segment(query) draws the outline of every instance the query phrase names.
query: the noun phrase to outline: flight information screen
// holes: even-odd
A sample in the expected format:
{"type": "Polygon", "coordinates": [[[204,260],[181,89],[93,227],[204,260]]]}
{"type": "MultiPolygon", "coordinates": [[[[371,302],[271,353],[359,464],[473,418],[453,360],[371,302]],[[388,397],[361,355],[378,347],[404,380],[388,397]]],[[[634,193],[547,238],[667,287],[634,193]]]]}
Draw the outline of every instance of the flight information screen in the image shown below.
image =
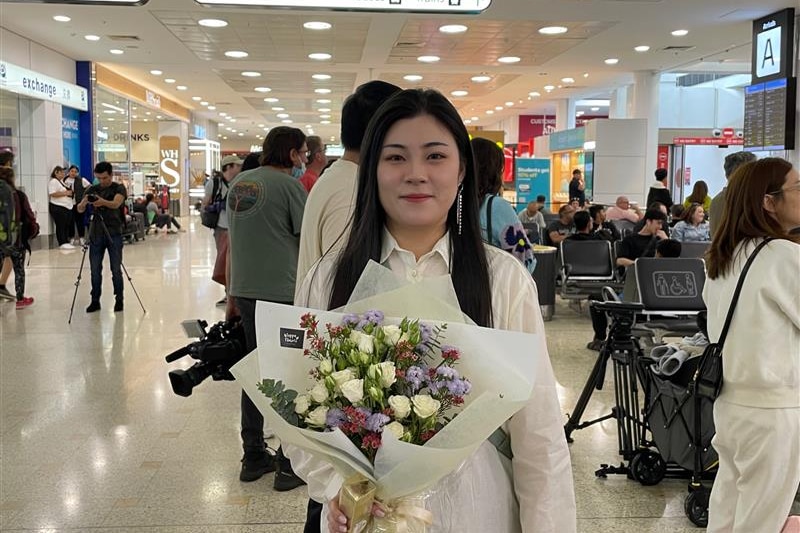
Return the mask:
{"type": "Polygon", "coordinates": [[[746,149],[753,151],[784,150],[795,148],[796,78],[784,78],[746,87],[745,92],[744,139],[746,149]]]}

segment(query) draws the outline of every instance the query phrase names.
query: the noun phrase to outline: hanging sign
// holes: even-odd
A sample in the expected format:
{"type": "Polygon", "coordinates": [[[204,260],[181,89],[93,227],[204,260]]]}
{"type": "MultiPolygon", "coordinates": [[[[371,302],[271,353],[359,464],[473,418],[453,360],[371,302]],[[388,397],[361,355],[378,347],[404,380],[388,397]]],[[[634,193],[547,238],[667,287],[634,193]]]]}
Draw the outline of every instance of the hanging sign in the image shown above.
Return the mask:
{"type": "Polygon", "coordinates": [[[491,0],[194,0],[201,5],[266,7],[301,9],[305,10],[316,9],[384,12],[388,11],[401,12],[478,14],[486,10],[491,5],[491,0]]]}
{"type": "Polygon", "coordinates": [[[793,59],[792,55],[794,42],[794,9],[789,8],[753,21],[752,56],[751,74],[753,84],[779,78],[787,78],[792,75],[793,59]]]}
{"type": "Polygon", "coordinates": [[[14,93],[31,97],[42,100],[46,100],[84,111],[88,111],[88,94],[85,88],[60,80],[26,69],[5,61],[0,61],[0,87],[14,93]]]}

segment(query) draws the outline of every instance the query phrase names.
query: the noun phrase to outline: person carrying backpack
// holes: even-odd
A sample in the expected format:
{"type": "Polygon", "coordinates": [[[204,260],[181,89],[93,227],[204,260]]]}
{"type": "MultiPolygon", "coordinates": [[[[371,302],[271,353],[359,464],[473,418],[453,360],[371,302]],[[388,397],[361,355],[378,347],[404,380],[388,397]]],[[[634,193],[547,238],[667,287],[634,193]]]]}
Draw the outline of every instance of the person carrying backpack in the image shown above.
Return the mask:
{"type": "Polygon", "coordinates": [[[5,286],[11,272],[0,274],[0,297],[11,300],[16,300],[16,309],[20,310],[28,307],[34,303],[34,298],[24,296],[25,288],[25,254],[31,250],[29,241],[37,236],[39,232],[39,227],[27,197],[24,192],[16,189],[14,170],[7,167],[0,167],[0,264],[7,258],[11,260],[15,276],[15,296],[11,295],[5,286]]]}
{"type": "MultiPolygon", "coordinates": [[[[205,184],[205,196],[202,207],[201,216],[203,225],[213,229],[217,254],[212,275],[212,280],[226,287],[226,266],[228,246],[228,215],[226,207],[226,200],[229,186],[232,181],[240,172],[242,168],[243,160],[233,154],[223,158],[221,164],[222,172],[217,174],[205,184]]],[[[227,295],[216,304],[223,307],[227,301],[227,295]]]]}

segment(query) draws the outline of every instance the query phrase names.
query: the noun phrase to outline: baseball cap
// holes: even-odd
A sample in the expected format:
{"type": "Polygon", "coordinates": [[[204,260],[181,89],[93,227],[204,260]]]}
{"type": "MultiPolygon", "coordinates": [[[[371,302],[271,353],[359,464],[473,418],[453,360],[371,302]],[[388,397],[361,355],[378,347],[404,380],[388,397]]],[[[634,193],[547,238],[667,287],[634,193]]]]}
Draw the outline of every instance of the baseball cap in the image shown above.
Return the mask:
{"type": "Polygon", "coordinates": [[[235,155],[228,155],[223,158],[221,162],[221,168],[225,168],[228,164],[235,164],[242,165],[243,161],[241,158],[235,155]]]}

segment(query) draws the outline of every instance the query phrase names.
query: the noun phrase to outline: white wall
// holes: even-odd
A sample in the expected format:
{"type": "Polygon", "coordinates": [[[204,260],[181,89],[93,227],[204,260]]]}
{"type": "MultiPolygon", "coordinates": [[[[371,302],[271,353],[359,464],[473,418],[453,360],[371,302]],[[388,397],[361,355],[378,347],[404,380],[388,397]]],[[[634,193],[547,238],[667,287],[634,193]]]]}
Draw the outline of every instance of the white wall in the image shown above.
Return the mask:
{"type": "Polygon", "coordinates": [[[744,120],[744,92],[740,89],[722,89],[706,87],[679,87],[668,77],[663,77],[660,85],[659,118],[659,128],[702,128],[709,129],[730,127],[739,129],[743,128],[744,120]]]}
{"type": "Polygon", "coordinates": [[[646,163],[647,119],[596,119],[588,122],[586,126],[585,141],[595,141],[593,181],[593,199],[594,203],[613,204],[618,196],[625,195],[631,200],[643,205],[650,180],[645,168],[646,163]]]}

